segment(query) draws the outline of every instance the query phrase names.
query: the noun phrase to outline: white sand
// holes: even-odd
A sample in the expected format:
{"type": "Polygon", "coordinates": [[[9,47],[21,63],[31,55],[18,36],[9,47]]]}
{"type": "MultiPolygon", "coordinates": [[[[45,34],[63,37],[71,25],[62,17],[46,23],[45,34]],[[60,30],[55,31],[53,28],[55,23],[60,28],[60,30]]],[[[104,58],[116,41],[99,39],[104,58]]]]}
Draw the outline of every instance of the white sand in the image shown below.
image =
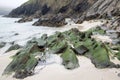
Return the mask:
{"type": "MultiPolygon", "coordinates": [[[[26,78],[23,80],[120,80],[120,77],[118,77],[118,73],[120,73],[120,69],[114,69],[116,68],[110,69],[99,69],[95,68],[93,64],[91,63],[90,59],[87,58],[82,56],[80,56],[78,57],[79,61],[80,67],[74,70],[68,70],[64,68],[65,67],[59,64],[51,64],[46,66],[46,67],[39,71],[40,72],[32,76],[26,78]]],[[[8,53],[5,55],[0,56],[0,75],[1,75],[4,70],[9,63],[10,63],[11,59],[9,57],[16,53],[16,51],[11,51],[13,52],[8,53]]],[[[92,23],[88,22],[84,22],[83,24],[74,24],[70,26],[73,26],[78,27],[80,31],[85,31],[93,27],[95,27],[102,24],[101,22],[96,22],[92,23]],[[88,28],[85,28],[86,27],[88,28]]],[[[1,77],[0,78],[0,80],[17,80],[11,77],[13,76],[3,76],[1,77]]],[[[120,61],[116,60],[115,62],[115,60],[113,61],[117,64],[118,62],[120,65],[120,61]]]]}

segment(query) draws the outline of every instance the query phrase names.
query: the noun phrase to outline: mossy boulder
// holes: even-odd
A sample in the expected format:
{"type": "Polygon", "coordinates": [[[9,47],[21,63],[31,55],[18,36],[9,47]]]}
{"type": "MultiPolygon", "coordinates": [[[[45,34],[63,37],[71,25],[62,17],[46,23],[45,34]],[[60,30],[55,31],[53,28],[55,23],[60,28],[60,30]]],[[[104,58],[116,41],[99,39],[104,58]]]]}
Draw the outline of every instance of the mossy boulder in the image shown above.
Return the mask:
{"type": "Polygon", "coordinates": [[[62,64],[64,65],[66,69],[74,69],[78,67],[79,67],[78,59],[77,58],[75,54],[72,50],[73,49],[67,48],[63,54],[62,53],[61,57],[63,60],[62,64]]]}
{"type": "Polygon", "coordinates": [[[30,71],[34,69],[38,62],[38,60],[34,57],[39,54],[34,54],[41,51],[40,50],[36,43],[30,43],[32,44],[27,44],[25,48],[24,46],[24,49],[18,52],[17,55],[14,56],[12,62],[8,65],[4,71],[3,75],[4,74],[11,74],[9,73],[15,72],[17,75],[17,72],[26,71],[30,72],[30,71]]]}
{"type": "Polygon", "coordinates": [[[54,52],[52,53],[62,53],[66,48],[68,46],[66,41],[62,40],[64,41],[59,41],[61,40],[54,42],[54,44],[50,46],[50,50],[54,52]]]}
{"type": "Polygon", "coordinates": [[[110,61],[109,54],[104,45],[105,44],[99,43],[95,43],[95,45],[93,45],[93,50],[91,50],[91,59],[92,63],[96,66],[95,67],[99,68],[103,68],[112,67],[115,65],[110,61]]]}

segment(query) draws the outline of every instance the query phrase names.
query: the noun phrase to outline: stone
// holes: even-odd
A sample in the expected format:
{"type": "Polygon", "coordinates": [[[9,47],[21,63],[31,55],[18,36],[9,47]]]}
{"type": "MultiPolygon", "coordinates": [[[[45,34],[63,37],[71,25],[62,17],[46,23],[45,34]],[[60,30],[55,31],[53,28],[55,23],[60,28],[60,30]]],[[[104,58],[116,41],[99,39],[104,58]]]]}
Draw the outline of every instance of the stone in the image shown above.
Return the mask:
{"type": "Polygon", "coordinates": [[[8,65],[4,71],[3,76],[5,74],[9,74],[13,72],[17,73],[15,72],[19,71],[17,72],[21,71],[20,72],[24,70],[24,71],[27,70],[28,72],[34,70],[35,66],[37,65],[38,61],[35,57],[35,56],[39,55],[35,53],[40,52],[40,50],[36,43],[30,43],[32,44],[28,44],[14,56],[12,62],[8,65]]]}
{"type": "Polygon", "coordinates": [[[16,22],[21,23],[33,21],[33,18],[31,17],[24,17],[16,22]]]}
{"type": "Polygon", "coordinates": [[[47,19],[41,19],[41,18],[36,22],[32,25],[39,26],[45,26],[54,27],[58,27],[66,25],[68,23],[65,23],[65,16],[61,14],[59,15],[57,15],[51,18],[48,17],[47,19]]]}
{"type": "Polygon", "coordinates": [[[9,48],[6,52],[12,51],[13,50],[17,50],[23,47],[21,47],[21,46],[17,44],[14,44],[10,47],[9,48]]]}
{"type": "Polygon", "coordinates": [[[6,43],[4,42],[0,42],[0,48],[4,47],[6,43]]]}
{"type": "Polygon", "coordinates": [[[99,43],[95,43],[95,45],[93,45],[93,50],[91,52],[91,58],[90,58],[92,62],[95,66],[95,67],[100,68],[107,68],[110,67],[108,68],[115,67],[115,64],[110,61],[109,54],[107,50],[104,45],[104,44],[99,43]]]}
{"type": "Polygon", "coordinates": [[[79,55],[83,55],[87,52],[89,51],[84,45],[80,45],[80,46],[74,48],[74,51],[79,55]]]}
{"type": "Polygon", "coordinates": [[[77,58],[75,54],[72,50],[73,49],[67,48],[63,54],[62,53],[61,57],[63,60],[62,64],[64,65],[66,69],[70,69],[71,70],[76,68],[79,67],[78,59],[77,58]]]}

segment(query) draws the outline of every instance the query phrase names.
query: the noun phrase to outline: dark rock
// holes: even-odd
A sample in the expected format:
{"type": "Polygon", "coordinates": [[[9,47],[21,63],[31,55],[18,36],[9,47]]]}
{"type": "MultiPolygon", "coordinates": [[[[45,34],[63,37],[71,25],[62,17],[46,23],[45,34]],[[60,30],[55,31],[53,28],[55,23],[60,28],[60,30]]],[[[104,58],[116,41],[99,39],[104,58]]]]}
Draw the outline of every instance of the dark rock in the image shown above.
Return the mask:
{"type": "Polygon", "coordinates": [[[13,50],[17,50],[23,47],[21,47],[21,46],[17,44],[13,44],[6,52],[12,51],[13,50]]]}
{"type": "Polygon", "coordinates": [[[26,71],[17,71],[14,75],[13,77],[19,79],[23,79],[27,77],[28,76],[30,76],[34,74],[30,71],[31,72],[24,70],[26,71]]]}
{"type": "MultiPolygon", "coordinates": [[[[95,43],[95,47],[93,47],[93,50],[91,52],[91,58],[90,58],[92,62],[95,66],[95,67],[100,68],[109,68],[107,67],[111,68],[116,67],[116,65],[110,61],[109,54],[106,47],[104,47],[106,46],[102,44],[101,46],[101,43],[95,43]]],[[[94,46],[94,45],[93,44],[93,46],[94,46]]]]}
{"type": "Polygon", "coordinates": [[[13,34],[16,36],[20,34],[18,33],[13,34]]]}
{"type": "Polygon", "coordinates": [[[88,53],[88,50],[85,46],[81,45],[79,46],[74,48],[74,50],[77,54],[82,55],[84,55],[87,51],[88,53]]]}
{"type": "Polygon", "coordinates": [[[48,38],[47,34],[43,34],[41,37],[41,39],[46,40],[48,38]]]}
{"type": "Polygon", "coordinates": [[[55,15],[60,13],[64,13],[65,15],[69,15],[69,17],[72,17],[73,15],[75,16],[79,15],[85,11],[93,4],[94,4],[94,2],[98,1],[96,0],[61,0],[63,1],[49,0],[50,1],[46,0],[48,1],[41,0],[37,0],[31,1],[31,0],[25,3],[19,7],[11,11],[9,15],[8,16],[14,17],[29,16],[33,16],[38,18],[44,15],[50,14],[54,14],[55,15]]]}
{"type": "Polygon", "coordinates": [[[120,77],[120,73],[118,73],[118,77],[120,77]]]}
{"type": "Polygon", "coordinates": [[[72,50],[73,49],[67,48],[63,54],[62,53],[61,57],[63,60],[62,64],[64,65],[66,69],[71,69],[69,70],[74,69],[78,67],[79,67],[78,59],[77,58],[75,54],[72,50]]]}
{"type": "MultiPolygon", "coordinates": [[[[112,18],[112,16],[115,16],[115,12],[117,14],[118,13],[119,14],[120,8],[119,4],[120,6],[120,1],[118,0],[113,0],[115,1],[111,0],[99,0],[91,6],[89,10],[88,8],[88,11],[86,13],[86,18],[89,18],[90,19],[103,17],[104,18],[109,17],[107,18],[112,18]],[[113,5],[114,5],[114,6],[113,7],[113,5]],[[117,10],[116,11],[116,9],[117,9],[117,10]]],[[[117,16],[117,15],[116,14],[116,16],[117,16]]]]}
{"type": "Polygon", "coordinates": [[[33,18],[31,17],[24,17],[16,22],[20,23],[29,22],[33,20],[33,18]]]}
{"type": "Polygon", "coordinates": [[[49,18],[49,17],[46,19],[40,19],[36,22],[32,25],[39,26],[47,26],[54,27],[58,27],[66,25],[65,21],[65,17],[63,15],[59,14],[60,15],[57,15],[53,17],[49,18]]]}
{"type": "Polygon", "coordinates": [[[36,43],[30,43],[32,44],[28,44],[23,48],[24,49],[20,51],[17,53],[18,54],[14,56],[12,62],[8,65],[4,71],[3,75],[6,74],[10,74],[12,72],[17,72],[18,71],[19,72],[27,70],[29,72],[33,70],[34,70],[34,69],[36,65],[37,63],[38,65],[38,60],[34,57],[37,55],[39,55],[35,53],[40,52],[40,50],[36,43]]]}
{"type": "Polygon", "coordinates": [[[4,47],[6,43],[4,42],[0,42],[0,48],[4,47]]]}

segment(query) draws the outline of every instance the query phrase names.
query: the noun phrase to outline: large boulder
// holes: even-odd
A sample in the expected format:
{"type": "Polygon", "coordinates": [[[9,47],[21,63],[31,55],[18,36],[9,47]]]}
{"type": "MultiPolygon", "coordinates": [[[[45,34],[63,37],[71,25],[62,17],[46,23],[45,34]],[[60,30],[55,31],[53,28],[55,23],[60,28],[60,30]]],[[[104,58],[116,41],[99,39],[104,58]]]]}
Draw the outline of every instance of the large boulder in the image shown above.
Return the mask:
{"type": "MultiPolygon", "coordinates": [[[[18,78],[22,78],[24,77],[19,75],[23,75],[21,74],[23,73],[24,74],[24,72],[27,72],[25,71],[30,72],[33,70],[34,70],[35,66],[37,65],[38,61],[35,57],[35,56],[39,55],[35,53],[40,52],[40,50],[36,43],[30,43],[32,44],[27,44],[25,48],[24,46],[24,49],[18,52],[13,58],[12,62],[8,65],[4,71],[3,75],[4,74],[10,74],[11,72],[15,72],[15,77],[18,78]],[[21,76],[19,77],[17,76],[21,76]]],[[[25,75],[24,76],[28,75],[27,74],[25,75]]]]}
{"type": "Polygon", "coordinates": [[[116,65],[110,61],[109,54],[109,52],[105,44],[102,44],[98,42],[97,41],[94,45],[93,43],[93,49],[92,49],[90,54],[90,58],[92,62],[95,66],[95,67],[100,68],[109,68],[107,67],[111,68],[116,67],[116,65]]]}
{"type": "Polygon", "coordinates": [[[78,59],[77,58],[75,54],[72,50],[73,49],[67,48],[63,54],[62,53],[61,57],[63,60],[62,64],[64,65],[66,69],[74,69],[78,67],[79,67],[78,59]]]}

